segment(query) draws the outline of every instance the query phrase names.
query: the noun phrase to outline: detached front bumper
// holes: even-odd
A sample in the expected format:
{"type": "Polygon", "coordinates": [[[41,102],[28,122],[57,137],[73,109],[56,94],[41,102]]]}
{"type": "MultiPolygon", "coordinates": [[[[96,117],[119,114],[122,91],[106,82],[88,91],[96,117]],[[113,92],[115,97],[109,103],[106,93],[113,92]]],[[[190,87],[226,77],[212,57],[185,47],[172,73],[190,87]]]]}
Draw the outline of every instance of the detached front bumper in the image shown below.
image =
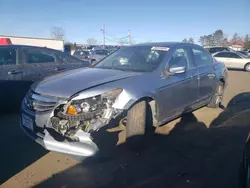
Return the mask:
{"type": "Polygon", "coordinates": [[[77,158],[81,157],[85,157],[94,155],[98,150],[98,148],[94,142],[92,141],[91,136],[89,133],[84,132],[80,130],[76,132],[75,136],[79,138],[79,141],[58,141],[54,139],[47,129],[44,129],[44,125],[38,125],[34,122],[45,122],[38,118],[43,118],[50,119],[50,114],[44,115],[35,114],[27,109],[26,110],[24,105],[22,105],[21,116],[20,125],[23,131],[31,138],[46,149],[48,150],[57,152],[73,156],[76,156],[77,158]],[[29,118],[29,121],[32,121],[31,126],[27,127],[24,123],[24,117],[29,118]]]}

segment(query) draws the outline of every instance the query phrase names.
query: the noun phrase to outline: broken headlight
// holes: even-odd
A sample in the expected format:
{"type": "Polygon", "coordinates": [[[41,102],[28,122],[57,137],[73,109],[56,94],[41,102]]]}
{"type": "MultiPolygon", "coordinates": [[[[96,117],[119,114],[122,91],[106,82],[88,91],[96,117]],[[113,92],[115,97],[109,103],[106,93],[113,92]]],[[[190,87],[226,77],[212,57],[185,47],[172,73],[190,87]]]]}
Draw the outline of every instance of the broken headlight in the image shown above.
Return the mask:
{"type": "Polygon", "coordinates": [[[123,90],[121,89],[116,89],[104,93],[100,95],[92,97],[86,99],[76,100],[75,101],[73,100],[67,109],[67,114],[76,115],[80,113],[84,113],[93,112],[104,109],[111,108],[113,104],[117,98],[123,90]]]}

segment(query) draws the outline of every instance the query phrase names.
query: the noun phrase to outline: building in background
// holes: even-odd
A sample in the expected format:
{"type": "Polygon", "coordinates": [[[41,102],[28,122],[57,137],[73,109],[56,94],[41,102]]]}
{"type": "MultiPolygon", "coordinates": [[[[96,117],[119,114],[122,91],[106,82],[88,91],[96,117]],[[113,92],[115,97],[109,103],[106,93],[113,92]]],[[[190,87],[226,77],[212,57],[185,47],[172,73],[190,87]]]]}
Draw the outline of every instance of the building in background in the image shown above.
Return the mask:
{"type": "Polygon", "coordinates": [[[0,38],[6,38],[11,41],[12,44],[19,45],[27,45],[32,46],[45,47],[61,51],[65,51],[64,41],[62,40],[51,39],[45,38],[38,38],[28,37],[14,36],[10,36],[0,35],[0,38]]]}

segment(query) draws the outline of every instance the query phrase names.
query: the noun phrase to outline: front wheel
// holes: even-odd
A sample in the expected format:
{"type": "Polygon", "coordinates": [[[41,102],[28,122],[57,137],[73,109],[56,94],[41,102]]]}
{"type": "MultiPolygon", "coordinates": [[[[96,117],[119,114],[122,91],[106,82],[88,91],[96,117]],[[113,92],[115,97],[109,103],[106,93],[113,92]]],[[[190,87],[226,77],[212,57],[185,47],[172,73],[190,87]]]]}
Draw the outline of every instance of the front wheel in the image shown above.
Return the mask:
{"type": "Polygon", "coordinates": [[[222,102],[224,91],[224,85],[220,80],[217,85],[213,96],[212,97],[210,103],[209,102],[208,107],[212,108],[216,108],[220,107],[220,106],[222,102]]]}
{"type": "Polygon", "coordinates": [[[132,107],[132,108],[128,110],[127,116],[126,131],[126,143],[130,149],[134,150],[138,150],[145,146],[149,138],[149,135],[152,135],[153,131],[152,111],[151,110],[150,106],[147,101],[141,101],[137,103],[132,107]]]}
{"type": "Polygon", "coordinates": [[[248,63],[246,64],[244,69],[246,70],[244,71],[250,72],[250,63],[248,63]]]}
{"type": "Polygon", "coordinates": [[[94,65],[98,62],[96,60],[92,59],[91,61],[91,65],[94,65]]]}

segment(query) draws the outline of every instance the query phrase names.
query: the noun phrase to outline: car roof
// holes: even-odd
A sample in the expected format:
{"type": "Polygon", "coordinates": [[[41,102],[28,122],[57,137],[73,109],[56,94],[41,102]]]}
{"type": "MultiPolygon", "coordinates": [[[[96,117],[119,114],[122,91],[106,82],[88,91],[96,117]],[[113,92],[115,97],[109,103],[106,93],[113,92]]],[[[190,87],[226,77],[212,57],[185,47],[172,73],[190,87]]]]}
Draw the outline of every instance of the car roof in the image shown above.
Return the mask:
{"type": "Polygon", "coordinates": [[[132,45],[130,46],[153,46],[164,47],[168,47],[170,48],[175,46],[184,45],[182,44],[193,46],[200,46],[195,44],[190,43],[176,42],[153,42],[151,43],[144,43],[132,45]]]}
{"type": "Polygon", "coordinates": [[[24,47],[31,48],[43,49],[52,50],[57,52],[61,52],[61,51],[49,48],[45,47],[34,46],[28,45],[19,45],[13,44],[15,45],[11,44],[9,45],[0,45],[0,49],[2,47],[6,47],[21,48],[26,48],[24,47]]]}
{"type": "Polygon", "coordinates": [[[205,47],[206,49],[217,48],[227,48],[229,47],[217,46],[213,46],[211,47],[205,47]]]}

